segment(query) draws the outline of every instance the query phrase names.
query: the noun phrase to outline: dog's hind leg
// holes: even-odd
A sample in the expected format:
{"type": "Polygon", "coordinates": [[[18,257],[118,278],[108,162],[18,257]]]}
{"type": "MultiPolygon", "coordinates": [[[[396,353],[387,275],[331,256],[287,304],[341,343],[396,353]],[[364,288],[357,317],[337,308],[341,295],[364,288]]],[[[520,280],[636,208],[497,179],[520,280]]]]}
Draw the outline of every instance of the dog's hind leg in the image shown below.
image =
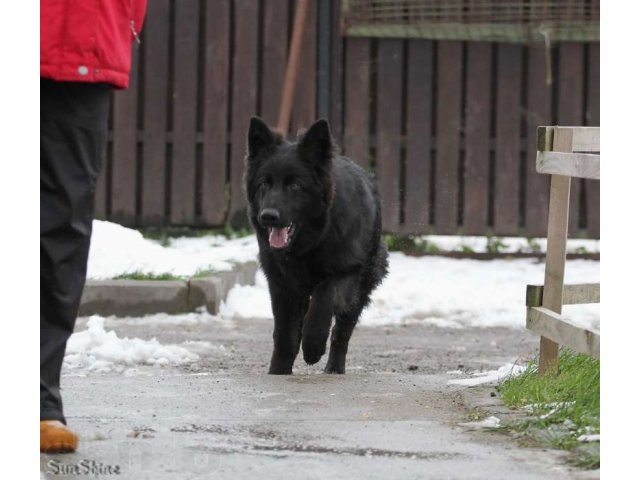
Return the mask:
{"type": "Polygon", "coordinates": [[[308,306],[308,300],[304,298],[291,298],[291,294],[278,294],[274,292],[272,296],[272,307],[274,315],[274,330],[273,335],[274,347],[269,370],[269,374],[291,374],[294,361],[299,351],[301,339],[302,321],[303,317],[308,306]]]}
{"type": "Polygon", "coordinates": [[[336,314],[336,321],[331,333],[331,341],[329,357],[327,364],[325,368],[325,373],[340,374],[344,374],[345,370],[346,358],[349,341],[359,318],[360,312],[356,313],[340,313],[336,314]]]}
{"type": "Polygon", "coordinates": [[[333,302],[332,287],[329,282],[324,282],[317,286],[313,292],[308,311],[304,319],[302,331],[302,343],[303,357],[306,363],[311,365],[317,363],[324,354],[326,350],[326,345],[330,330],[333,313],[333,302]]]}

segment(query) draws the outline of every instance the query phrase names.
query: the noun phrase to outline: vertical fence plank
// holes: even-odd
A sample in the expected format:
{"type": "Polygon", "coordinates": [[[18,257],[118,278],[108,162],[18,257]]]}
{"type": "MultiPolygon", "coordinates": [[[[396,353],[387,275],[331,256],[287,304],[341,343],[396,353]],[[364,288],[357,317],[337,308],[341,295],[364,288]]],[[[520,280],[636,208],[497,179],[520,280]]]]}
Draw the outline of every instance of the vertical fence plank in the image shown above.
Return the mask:
{"type": "Polygon", "coordinates": [[[409,40],[408,43],[406,113],[405,199],[404,212],[404,232],[413,234],[428,232],[430,223],[430,185],[432,141],[431,128],[432,120],[433,54],[434,41],[424,40],[409,40]]]}
{"type": "Polygon", "coordinates": [[[330,121],[331,111],[331,104],[330,100],[331,90],[331,69],[332,53],[331,49],[332,25],[331,13],[333,0],[317,0],[317,19],[316,23],[317,37],[317,77],[316,86],[317,92],[316,97],[316,114],[318,118],[324,118],[330,121]]]}
{"type": "Polygon", "coordinates": [[[435,198],[434,219],[435,231],[440,234],[454,234],[457,229],[458,195],[458,172],[460,148],[461,113],[463,73],[463,67],[462,42],[454,41],[443,41],[438,43],[437,50],[437,95],[436,118],[436,135],[435,198]]]}
{"type": "Polygon", "coordinates": [[[368,170],[370,163],[369,141],[370,133],[370,110],[369,106],[370,98],[370,40],[366,38],[357,38],[351,37],[346,39],[345,84],[345,112],[344,135],[344,146],[346,154],[353,160],[368,170]]]}
{"type": "Polygon", "coordinates": [[[136,202],[136,172],[137,138],[138,65],[139,55],[138,48],[133,46],[132,62],[129,89],[114,92],[113,103],[113,149],[112,166],[111,213],[110,220],[128,226],[134,226],[136,222],[135,208],[136,202]]]}
{"type": "Polygon", "coordinates": [[[307,128],[313,123],[316,118],[316,91],[317,69],[316,65],[317,51],[317,2],[314,0],[310,0],[302,42],[302,49],[295,93],[295,99],[292,111],[290,132],[294,135],[301,128],[307,128]]]}
{"type": "Polygon", "coordinates": [[[197,60],[199,25],[199,0],[180,0],[175,3],[175,24],[173,106],[173,154],[171,166],[171,222],[175,225],[189,225],[195,223],[195,186],[196,164],[197,76],[198,69],[197,60]]]}
{"type": "Polygon", "coordinates": [[[344,72],[343,68],[344,54],[344,40],[340,33],[340,22],[341,0],[332,0],[331,21],[332,21],[331,42],[331,58],[330,73],[331,81],[330,104],[330,121],[333,133],[341,148],[344,144],[343,107],[343,84],[344,72]]]}
{"type": "Polygon", "coordinates": [[[229,86],[230,52],[230,0],[209,1],[206,5],[205,16],[204,49],[204,69],[203,88],[204,92],[203,119],[203,154],[202,177],[202,222],[208,226],[219,226],[224,224],[227,212],[226,183],[226,174],[228,134],[229,86]]]}
{"type": "MultiPolygon", "coordinates": [[[[600,47],[599,43],[590,43],[588,47],[589,63],[587,99],[586,120],[586,124],[590,126],[600,126],[600,47]]],[[[600,238],[600,182],[593,180],[585,180],[586,191],[587,213],[587,233],[590,238],[600,238]]]]}
{"type": "Polygon", "coordinates": [[[264,21],[262,45],[262,67],[260,116],[271,126],[275,126],[278,118],[285,72],[287,63],[288,43],[289,4],[285,1],[271,1],[264,2],[264,21]]]}
{"type": "Polygon", "coordinates": [[[250,117],[256,113],[257,102],[258,30],[258,12],[259,2],[252,0],[234,0],[235,16],[234,40],[232,114],[231,151],[231,196],[230,219],[233,226],[247,224],[245,208],[246,202],[244,195],[242,182],[244,167],[244,159],[246,152],[246,136],[250,117]]]}
{"type": "MultiPolygon", "coordinates": [[[[559,45],[558,98],[558,123],[562,126],[581,126],[583,122],[584,44],[580,43],[567,42],[559,45]]],[[[583,183],[582,179],[573,178],[571,184],[570,212],[569,217],[569,236],[575,237],[578,233],[579,227],[581,190],[583,183]]]]}
{"type": "Polygon", "coordinates": [[[525,116],[527,136],[526,187],[525,227],[527,236],[535,236],[544,237],[547,233],[548,204],[549,192],[549,175],[542,175],[536,172],[537,138],[537,126],[552,125],[551,94],[551,85],[547,85],[546,81],[547,71],[545,46],[534,46],[529,48],[527,92],[527,104],[525,116]]]}
{"type": "Polygon", "coordinates": [[[463,232],[476,235],[486,231],[488,223],[490,139],[491,115],[491,75],[492,55],[491,44],[484,42],[469,42],[467,54],[466,96],[464,133],[465,143],[463,232]]]}
{"type": "Polygon", "coordinates": [[[520,160],[520,119],[522,56],[522,49],[521,45],[502,44],[498,45],[498,65],[496,119],[496,140],[494,225],[495,233],[499,235],[514,235],[518,233],[519,215],[519,182],[520,160]]]}
{"type": "Polygon", "coordinates": [[[377,119],[376,172],[382,203],[382,223],[384,231],[397,231],[399,226],[400,212],[400,181],[402,118],[402,92],[403,44],[402,40],[392,39],[381,39],[378,45],[378,56],[376,66],[378,73],[378,79],[376,96],[377,106],[377,119]]]}
{"type": "Polygon", "coordinates": [[[143,48],[145,52],[144,73],[144,106],[143,117],[144,121],[142,171],[142,188],[140,224],[145,225],[162,225],[165,221],[165,198],[167,107],[169,32],[169,0],[155,0],[149,4],[145,23],[143,48]]]}

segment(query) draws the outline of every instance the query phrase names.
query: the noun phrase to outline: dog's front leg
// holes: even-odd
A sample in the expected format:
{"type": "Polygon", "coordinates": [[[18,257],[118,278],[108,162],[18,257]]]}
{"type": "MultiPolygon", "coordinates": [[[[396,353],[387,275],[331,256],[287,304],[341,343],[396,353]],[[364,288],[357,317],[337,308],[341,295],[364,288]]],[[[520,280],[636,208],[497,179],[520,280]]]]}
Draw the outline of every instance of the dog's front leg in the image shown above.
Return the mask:
{"type": "Polygon", "coordinates": [[[273,333],[274,347],[269,370],[269,374],[276,374],[283,375],[292,373],[292,367],[300,347],[302,324],[302,320],[308,304],[308,300],[297,298],[288,293],[272,291],[271,295],[274,318],[274,329],[273,333]]]}
{"type": "Polygon", "coordinates": [[[316,287],[313,292],[308,311],[304,318],[302,333],[302,345],[304,361],[308,364],[314,364],[318,362],[325,352],[326,345],[330,330],[333,311],[333,298],[331,284],[328,282],[324,282],[316,287]]]}

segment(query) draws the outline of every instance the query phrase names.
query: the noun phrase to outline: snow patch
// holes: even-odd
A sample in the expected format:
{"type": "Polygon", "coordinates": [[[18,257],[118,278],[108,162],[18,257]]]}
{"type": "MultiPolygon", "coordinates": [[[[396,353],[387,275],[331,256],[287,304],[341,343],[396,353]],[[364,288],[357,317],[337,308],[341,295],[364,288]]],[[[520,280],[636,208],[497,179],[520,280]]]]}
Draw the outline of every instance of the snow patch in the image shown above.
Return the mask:
{"type": "Polygon", "coordinates": [[[106,373],[112,371],[120,372],[137,365],[166,366],[177,366],[195,361],[200,357],[186,349],[175,345],[161,345],[155,338],[148,341],[137,338],[119,338],[114,331],[106,331],[104,327],[104,318],[97,316],[89,317],[86,330],[73,334],[68,341],[63,367],[67,370],[77,370],[106,373]]]}
{"type": "Polygon", "coordinates": [[[468,428],[475,429],[496,428],[500,428],[500,419],[494,416],[490,416],[480,421],[469,422],[459,423],[458,425],[468,428]]]}
{"type": "MultiPolygon", "coordinates": [[[[371,305],[364,311],[361,320],[362,325],[402,324],[418,322],[446,328],[481,327],[525,327],[525,310],[524,301],[526,284],[544,284],[544,264],[533,259],[501,260],[486,261],[437,257],[410,257],[398,252],[391,252],[389,274],[380,287],[373,292],[371,305]]],[[[566,283],[599,282],[599,262],[583,260],[567,261],[566,274],[566,283]]],[[[570,311],[568,317],[580,324],[599,324],[599,305],[580,305],[570,311]]]]}
{"type": "MultiPolygon", "coordinates": [[[[389,275],[373,293],[370,306],[363,312],[360,323],[367,326],[399,325],[417,323],[452,329],[475,327],[525,327],[524,287],[528,284],[542,284],[544,280],[544,262],[534,259],[505,259],[485,261],[427,256],[413,257],[391,251],[389,275]]],[[[258,253],[258,246],[254,235],[230,240],[220,235],[171,239],[167,248],[145,238],[139,232],[110,222],[94,221],[88,268],[88,279],[106,279],[125,273],[140,272],[158,274],[167,273],[187,277],[204,270],[230,270],[234,263],[255,260],[258,253]]],[[[258,272],[255,286],[234,286],[221,306],[219,318],[227,320],[234,318],[272,319],[272,314],[267,283],[263,274],[258,272]]],[[[579,283],[600,282],[600,262],[586,260],[574,260],[566,262],[565,283],[579,283]]],[[[593,330],[599,330],[599,304],[564,306],[563,316],[577,324],[593,330]]],[[[428,240],[436,243],[445,250],[455,250],[459,244],[486,244],[486,237],[428,236],[428,240]]],[[[211,320],[204,315],[188,314],[184,316],[147,317],[145,322],[190,323],[211,320]]],[[[544,238],[532,243],[522,238],[502,238],[507,250],[522,251],[538,242],[544,252],[544,238]]],[[[599,251],[599,241],[575,240],[573,248],[599,251]]]]}
{"type": "Polygon", "coordinates": [[[206,323],[215,322],[224,327],[230,327],[233,325],[227,320],[210,314],[206,311],[206,307],[199,307],[196,311],[182,314],[170,314],[164,313],[150,314],[138,317],[118,317],[114,316],[104,317],[105,321],[105,325],[109,326],[134,325],[183,325],[188,326],[206,323]]]}
{"type": "MultiPolygon", "coordinates": [[[[467,236],[443,235],[427,235],[418,237],[423,241],[434,247],[439,251],[454,252],[472,251],[478,253],[484,253],[489,251],[489,242],[493,243],[494,248],[497,247],[500,253],[542,253],[546,252],[547,242],[546,238],[505,237],[467,236]]],[[[600,253],[600,241],[589,239],[567,239],[567,253],[600,253]]]]}
{"type": "Polygon", "coordinates": [[[470,387],[494,382],[498,382],[508,378],[518,376],[526,370],[525,366],[516,365],[515,363],[510,363],[498,368],[500,369],[484,372],[478,372],[474,373],[472,378],[462,379],[456,379],[448,380],[446,384],[468,386],[470,387]]]}
{"type": "MultiPolygon", "coordinates": [[[[417,323],[431,325],[441,328],[498,327],[525,328],[525,290],[527,284],[544,284],[544,263],[529,259],[499,260],[485,261],[436,257],[410,257],[398,252],[391,252],[390,257],[390,272],[384,283],[373,292],[371,305],[364,310],[360,320],[361,325],[372,326],[399,325],[417,323]]],[[[272,319],[272,315],[266,278],[260,270],[256,276],[256,286],[234,286],[221,308],[220,315],[224,318],[238,317],[272,319]]],[[[599,282],[600,265],[598,261],[572,260],[566,263],[566,283],[599,282]]],[[[599,329],[599,304],[566,306],[563,316],[578,324],[593,329],[599,329]]]]}
{"type": "Polygon", "coordinates": [[[169,273],[178,276],[188,277],[204,270],[223,271],[232,269],[234,263],[253,261],[257,258],[258,248],[256,238],[252,236],[229,240],[222,236],[211,235],[198,238],[182,238],[170,240],[166,248],[154,241],[144,238],[140,232],[110,222],[94,220],[89,256],[87,278],[92,279],[109,279],[124,274],[138,272],[157,274],[169,273]]]}
{"type": "Polygon", "coordinates": [[[250,318],[261,319],[269,319],[273,318],[267,281],[262,271],[258,271],[255,278],[255,285],[242,285],[236,284],[229,292],[226,299],[221,303],[219,313],[222,318],[239,318],[246,319],[250,318]]]}

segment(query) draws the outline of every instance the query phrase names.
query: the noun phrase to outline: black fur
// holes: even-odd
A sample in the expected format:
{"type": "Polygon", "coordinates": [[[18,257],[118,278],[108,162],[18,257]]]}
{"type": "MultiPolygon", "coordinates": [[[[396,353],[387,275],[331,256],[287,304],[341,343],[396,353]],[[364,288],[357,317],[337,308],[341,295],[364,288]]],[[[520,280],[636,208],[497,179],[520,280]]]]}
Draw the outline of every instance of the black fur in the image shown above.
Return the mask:
{"type": "Polygon", "coordinates": [[[321,119],[299,136],[297,143],[286,142],[260,119],[253,117],[249,129],[245,176],[245,188],[249,204],[248,213],[250,221],[255,229],[260,249],[260,262],[268,281],[274,318],[274,347],[269,374],[290,374],[301,343],[305,362],[315,364],[324,355],[333,315],[336,320],[332,331],[329,358],[325,369],[326,373],[344,373],[348,343],[362,310],[370,302],[370,295],[386,275],[388,264],[386,247],[381,240],[381,207],[378,191],[371,176],[349,159],[336,154],[328,123],[321,119]],[[292,224],[289,243],[280,248],[271,247],[269,239],[269,227],[279,230],[292,224]]]}

